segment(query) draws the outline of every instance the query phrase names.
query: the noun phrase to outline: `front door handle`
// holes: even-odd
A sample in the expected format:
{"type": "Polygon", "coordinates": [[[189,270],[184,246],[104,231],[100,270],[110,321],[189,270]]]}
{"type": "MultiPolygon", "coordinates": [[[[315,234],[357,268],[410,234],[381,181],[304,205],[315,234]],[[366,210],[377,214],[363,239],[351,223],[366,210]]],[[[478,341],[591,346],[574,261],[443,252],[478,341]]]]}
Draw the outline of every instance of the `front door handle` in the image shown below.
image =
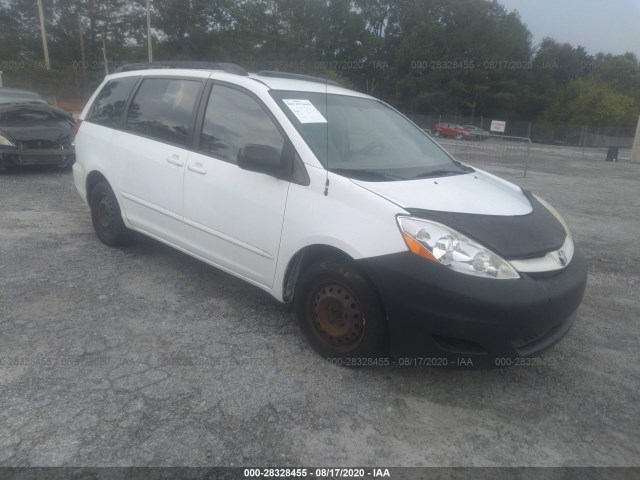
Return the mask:
{"type": "Polygon", "coordinates": [[[196,173],[202,174],[206,174],[208,172],[207,171],[200,162],[197,162],[193,164],[189,164],[187,168],[192,171],[196,173]]]}
{"type": "Polygon", "coordinates": [[[174,154],[166,158],[166,160],[167,162],[177,166],[184,166],[184,161],[182,161],[178,155],[174,154]]]}

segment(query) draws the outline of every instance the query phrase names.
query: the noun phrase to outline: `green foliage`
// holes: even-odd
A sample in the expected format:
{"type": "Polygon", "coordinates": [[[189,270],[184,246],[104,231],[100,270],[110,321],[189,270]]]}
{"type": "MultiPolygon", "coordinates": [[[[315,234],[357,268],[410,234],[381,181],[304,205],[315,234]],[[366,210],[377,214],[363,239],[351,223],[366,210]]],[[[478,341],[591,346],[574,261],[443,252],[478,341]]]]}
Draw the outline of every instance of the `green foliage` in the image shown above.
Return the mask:
{"type": "Polygon", "coordinates": [[[631,125],[635,117],[634,112],[638,112],[638,106],[634,98],[612,90],[612,86],[590,76],[572,81],[565,90],[562,110],[556,107],[549,112],[550,116],[559,120],[568,125],[631,125]]]}
{"type": "MultiPolygon", "coordinates": [[[[634,55],[588,54],[585,49],[546,38],[537,46],[532,45],[531,34],[516,12],[509,12],[495,0],[154,0],[152,4],[153,48],[155,60],[231,61],[254,71],[262,69],[281,70],[328,76],[387,101],[409,113],[497,117],[508,120],[545,118],[555,123],[632,124],[640,110],[640,64],[634,55]]],[[[103,43],[110,64],[147,59],[146,0],[43,0],[51,64],[57,72],[74,72],[74,78],[90,79],[90,85],[103,74],[103,43]],[[76,69],[88,70],[80,75],[76,69]]],[[[0,62],[42,61],[42,46],[35,0],[5,0],[0,3],[0,62]]],[[[15,79],[17,72],[6,72],[15,79]]]]}

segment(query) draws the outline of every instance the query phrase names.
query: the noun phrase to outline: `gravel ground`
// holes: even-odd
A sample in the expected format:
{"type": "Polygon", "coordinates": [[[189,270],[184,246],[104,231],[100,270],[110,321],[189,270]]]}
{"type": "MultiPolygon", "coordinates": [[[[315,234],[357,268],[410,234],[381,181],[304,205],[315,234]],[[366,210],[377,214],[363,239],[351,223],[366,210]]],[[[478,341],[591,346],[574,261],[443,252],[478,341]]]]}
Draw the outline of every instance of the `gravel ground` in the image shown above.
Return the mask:
{"type": "Polygon", "coordinates": [[[640,270],[640,165],[538,156],[527,178],[505,164],[488,168],[545,197],[564,214],[590,263],[588,288],[575,325],[566,338],[547,354],[542,365],[488,371],[390,367],[354,371],[325,363],[306,344],[294,321],[292,310],[256,288],[152,240],[140,238],[133,247],[121,250],[104,247],[93,234],[88,209],[76,194],[70,172],[36,169],[0,174],[0,466],[213,466],[217,465],[334,466],[640,466],[639,274],[640,270]]]}

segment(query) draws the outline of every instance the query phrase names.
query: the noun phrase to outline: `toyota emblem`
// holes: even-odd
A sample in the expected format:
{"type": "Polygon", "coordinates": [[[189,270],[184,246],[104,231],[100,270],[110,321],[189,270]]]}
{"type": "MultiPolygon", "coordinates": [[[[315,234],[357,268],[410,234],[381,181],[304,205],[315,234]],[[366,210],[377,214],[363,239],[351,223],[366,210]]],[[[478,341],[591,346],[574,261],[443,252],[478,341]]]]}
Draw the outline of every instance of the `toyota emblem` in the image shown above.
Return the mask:
{"type": "Polygon", "coordinates": [[[562,266],[566,266],[567,264],[567,257],[565,252],[563,252],[565,251],[561,249],[557,252],[559,261],[562,266]]]}

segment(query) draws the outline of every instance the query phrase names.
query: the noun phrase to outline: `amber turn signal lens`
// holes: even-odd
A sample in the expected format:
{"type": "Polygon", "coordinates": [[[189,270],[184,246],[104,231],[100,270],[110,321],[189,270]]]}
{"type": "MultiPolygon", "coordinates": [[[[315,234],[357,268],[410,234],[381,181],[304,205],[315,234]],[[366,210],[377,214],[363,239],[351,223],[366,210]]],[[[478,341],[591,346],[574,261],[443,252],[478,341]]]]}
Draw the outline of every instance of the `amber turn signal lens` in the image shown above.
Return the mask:
{"type": "Polygon", "coordinates": [[[431,261],[437,262],[437,259],[420,243],[408,234],[405,232],[403,232],[403,237],[410,251],[415,254],[425,258],[431,261]]]}

